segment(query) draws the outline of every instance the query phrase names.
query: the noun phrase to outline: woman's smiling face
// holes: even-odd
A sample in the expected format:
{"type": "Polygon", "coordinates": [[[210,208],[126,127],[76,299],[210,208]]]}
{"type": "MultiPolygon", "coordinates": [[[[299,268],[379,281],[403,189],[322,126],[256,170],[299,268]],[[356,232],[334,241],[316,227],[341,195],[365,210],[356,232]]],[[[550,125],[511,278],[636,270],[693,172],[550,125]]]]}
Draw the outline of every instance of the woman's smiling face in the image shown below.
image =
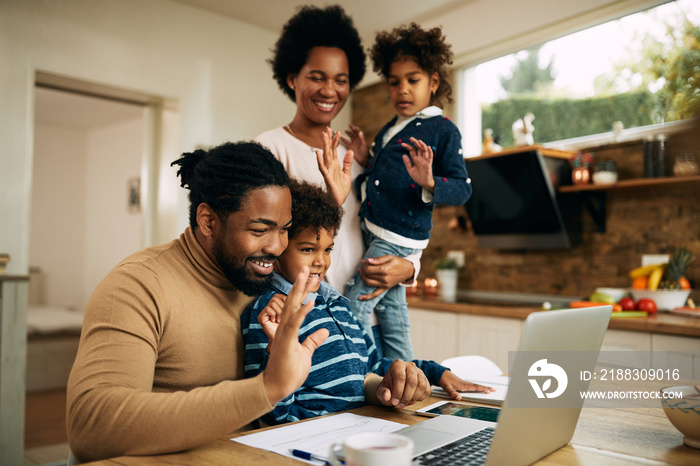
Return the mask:
{"type": "Polygon", "coordinates": [[[290,75],[286,80],[295,93],[297,109],[297,117],[303,117],[311,126],[320,125],[330,125],[332,120],[340,111],[347,100],[350,91],[348,62],[346,54],[339,48],[318,46],[311,49],[308,54],[306,63],[297,75],[290,75]]]}

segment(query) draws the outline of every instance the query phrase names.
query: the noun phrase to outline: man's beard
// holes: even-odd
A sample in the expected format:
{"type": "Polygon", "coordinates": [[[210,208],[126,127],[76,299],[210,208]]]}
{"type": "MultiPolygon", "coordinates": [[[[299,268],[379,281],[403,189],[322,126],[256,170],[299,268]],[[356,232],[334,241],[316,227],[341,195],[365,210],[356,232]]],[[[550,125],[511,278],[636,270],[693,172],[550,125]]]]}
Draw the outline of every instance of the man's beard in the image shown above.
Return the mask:
{"type": "MultiPolygon", "coordinates": [[[[225,276],[233,286],[245,294],[252,297],[256,297],[262,294],[271,288],[272,280],[272,274],[262,276],[252,273],[256,278],[250,278],[245,267],[247,261],[244,259],[239,267],[236,266],[236,258],[229,254],[225,247],[222,238],[226,235],[222,234],[215,239],[212,248],[213,255],[225,276]]],[[[270,261],[276,259],[276,257],[270,256],[263,259],[270,261]]]]}

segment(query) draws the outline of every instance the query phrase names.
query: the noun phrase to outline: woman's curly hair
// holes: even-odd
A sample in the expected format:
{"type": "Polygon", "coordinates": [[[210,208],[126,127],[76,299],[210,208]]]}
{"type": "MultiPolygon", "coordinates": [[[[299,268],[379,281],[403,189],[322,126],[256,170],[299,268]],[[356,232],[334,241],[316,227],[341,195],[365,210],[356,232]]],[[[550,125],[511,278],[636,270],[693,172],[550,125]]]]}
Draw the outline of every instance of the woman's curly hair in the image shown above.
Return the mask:
{"type": "Polygon", "coordinates": [[[341,6],[335,5],[324,8],[309,5],[300,7],[297,12],[285,25],[273,51],[273,58],[267,61],[272,65],[274,78],[284,93],[294,102],[296,93],[287,85],[287,79],[289,75],[296,75],[306,63],[309,51],[316,46],[339,48],[345,52],[348,61],[349,71],[349,82],[351,91],[363,78],[366,68],[365,62],[366,56],[362,46],[359,34],[354,26],[352,18],[347,15],[341,6]]]}
{"type": "Polygon", "coordinates": [[[338,206],[334,197],[319,186],[299,180],[291,179],[290,184],[290,190],[292,198],[292,224],[288,232],[289,239],[293,238],[301,231],[310,228],[318,234],[322,228],[337,235],[343,213],[342,207],[338,206]]]}
{"type": "Polygon", "coordinates": [[[403,25],[388,32],[381,32],[377,34],[374,45],[370,50],[370,57],[373,63],[373,70],[387,79],[391,64],[398,60],[409,59],[413,60],[425,71],[430,75],[437,72],[440,79],[439,87],[431,99],[431,104],[442,106],[443,96],[448,102],[452,102],[452,88],[449,81],[449,75],[446,65],[452,64],[452,56],[451,45],[446,43],[440,27],[424,30],[417,23],[412,23],[408,26],[403,25]]]}

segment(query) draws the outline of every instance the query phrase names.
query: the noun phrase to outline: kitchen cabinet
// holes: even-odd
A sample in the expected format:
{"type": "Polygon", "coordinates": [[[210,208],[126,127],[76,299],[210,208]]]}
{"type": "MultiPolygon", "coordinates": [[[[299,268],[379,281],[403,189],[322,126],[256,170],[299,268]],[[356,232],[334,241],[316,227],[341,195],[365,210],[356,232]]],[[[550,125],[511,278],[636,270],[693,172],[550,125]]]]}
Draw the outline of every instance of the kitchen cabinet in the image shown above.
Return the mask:
{"type": "Polygon", "coordinates": [[[667,369],[679,369],[682,377],[695,380],[700,379],[700,339],[660,334],[652,334],[652,363],[654,368],[667,369]]]}
{"type": "Polygon", "coordinates": [[[459,355],[457,346],[458,338],[458,313],[409,308],[409,317],[411,337],[415,359],[425,359],[440,362],[448,358],[459,355]]]}
{"type": "Polygon", "coordinates": [[[519,319],[476,315],[460,314],[455,312],[437,311],[409,308],[410,327],[415,359],[429,359],[440,362],[448,358],[463,355],[481,355],[493,361],[505,372],[508,367],[508,352],[517,350],[522,330],[523,321],[519,319]]]}
{"type": "Polygon", "coordinates": [[[608,329],[603,342],[599,362],[603,364],[609,364],[642,369],[679,369],[682,377],[696,380],[700,378],[700,339],[696,338],[664,334],[608,329]],[[621,355],[620,352],[632,352],[634,353],[621,355]]]}
{"type": "Polygon", "coordinates": [[[599,358],[599,362],[603,364],[620,365],[639,368],[651,368],[652,334],[648,333],[622,330],[608,329],[604,338],[599,358]],[[619,352],[635,352],[620,356],[619,352]]]}
{"type": "MultiPolygon", "coordinates": [[[[539,309],[532,306],[506,306],[458,302],[450,303],[435,299],[413,298],[409,303],[409,314],[415,358],[430,359],[440,362],[451,357],[467,355],[481,355],[495,362],[504,372],[508,372],[508,352],[517,350],[526,317],[539,309]]],[[[651,318],[612,318],[602,344],[599,360],[605,366],[614,365],[644,369],[680,369],[682,379],[700,380],[700,319],[674,316],[668,313],[659,313],[651,318]]]]}
{"type": "Polygon", "coordinates": [[[508,372],[508,351],[517,351],[524,323],[522,320],[509,318],[474,315],[459,315],[458,355],[465,355],[475,354],[483,356],[491,360],[499,366],[503,372],[508,372]]]}

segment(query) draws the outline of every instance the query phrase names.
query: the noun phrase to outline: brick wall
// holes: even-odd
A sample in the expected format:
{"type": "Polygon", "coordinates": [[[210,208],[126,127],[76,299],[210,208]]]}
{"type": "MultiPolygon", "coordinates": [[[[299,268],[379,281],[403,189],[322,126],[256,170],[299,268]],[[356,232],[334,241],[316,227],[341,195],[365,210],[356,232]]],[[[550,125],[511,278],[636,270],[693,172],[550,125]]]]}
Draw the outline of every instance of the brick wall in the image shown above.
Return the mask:
{"type": "MultiPolygon", "coordinates": [[[[451,250],[464,250],[467,265],[459,271],[459,287],[466,289],[587,296],[598,286],[627,287],[631,284],[626,276],[633,267],[640,265],[642,254],[671,253],[678,247],[684,246],[695,253],[696,259],[686,275],[696,289],[700,286],[700,183],[611,191],[607,193],[606,233],[599,233],[589,213],[584,210],[582,214],[583,232],[581,245],[562,251],[530,251],[508,252],[480,248],[473,232],[449,230],[448,223],[458,215],[465,215],[462,207],[438,206],[434,212],[434,226],[430,243],[423,255],[421,278],[433,275],[435,262],[451,250]]],[[[352,122],[363,128],[370,141],[385,122],[394,116],[384,84],[378,84],[353,93],[352,122]]],[[[619,180],[643,177],[643,145],[640,141],[594,148],[595,161],[612,160],[616,162],[619,180]]],[[[670,152],[692,151],[700,162],[700,123],[694,131],[671,136],[669,140],[670,152]]],[[[700,305],[700,292],[695,291],[692,296],[700,305]]]]}

